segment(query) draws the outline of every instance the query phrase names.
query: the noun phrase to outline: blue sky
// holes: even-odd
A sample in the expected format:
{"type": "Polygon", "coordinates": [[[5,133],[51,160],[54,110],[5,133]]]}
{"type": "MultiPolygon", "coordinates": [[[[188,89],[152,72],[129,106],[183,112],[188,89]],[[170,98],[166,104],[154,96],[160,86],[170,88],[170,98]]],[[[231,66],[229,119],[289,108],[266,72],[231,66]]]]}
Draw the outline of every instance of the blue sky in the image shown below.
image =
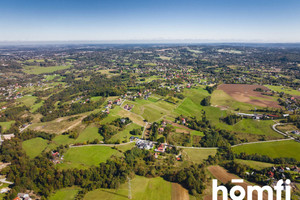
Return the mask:
{"type": "Polygon", "coordinates": [[[0,0],[0,41],[47,41],[70,40],[188,40],[211,41],[274,42],[300,42],[300,0],[180,0],[111,0],[107,1],[95,0],[0,0]]]}

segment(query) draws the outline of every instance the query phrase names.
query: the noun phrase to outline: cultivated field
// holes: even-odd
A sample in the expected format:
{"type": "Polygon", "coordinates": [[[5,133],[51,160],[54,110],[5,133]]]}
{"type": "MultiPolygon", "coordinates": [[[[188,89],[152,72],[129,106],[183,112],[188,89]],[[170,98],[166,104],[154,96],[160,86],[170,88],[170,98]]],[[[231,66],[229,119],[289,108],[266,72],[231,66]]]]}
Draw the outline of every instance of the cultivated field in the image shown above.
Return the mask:
{"type": "Polygon", "coordinates": [[[253,90],[257,88],[261,88],[264,90],[269,90],[267,87],[258,85],[238,84],[221,84],[223,85],[219,85],[217,89],[223,91],[229,95],[234,99],[237,101],[250,104],[257,106],[264,107],[268,107],[281,108],[276,101],[271,97],[262,95],[261,92],[253,91],[253,90]]]}
{"type": "Polygon", "coordinates": [[[246,152],[248,154],[255,154],[265,155],[269,156],[273,158],[286,157],[291,157],[296,159],[300,162],[300,156],[299,151],[300,147],[300,143],[296,142],[292,140],[291,140],[286,141],[270,142],[265,143],[251,144],[234,147],[233,146],[233,151],[236,153],[246,152]]]}
{"type": "MultiPolygon", "coordinates": [[[[239,177],[233,174],[229,173],[223,168],[219,166],[212,166],[208,167],[208,169],[212,174],[212,175],[224,184],[231,182],[232,179],[240,179],[239,177]]],[[[253,185],[247,182],[243,182],[245,183],[241,183],[235,184],[242,186],[247,192],[247,186],[253,185]]],[[[257,193],[255,192],[253,192],[253,199],[257,199],[257,193]]],[[[263,198],[264,199],[268,199],[267,194],[268,193],[264,193],[263,198]]],[[[218,182],[218,185],[220,185],[220,182],[218,182]]],[[[246,195],[247,197],[247,194],[246,195]]]]}

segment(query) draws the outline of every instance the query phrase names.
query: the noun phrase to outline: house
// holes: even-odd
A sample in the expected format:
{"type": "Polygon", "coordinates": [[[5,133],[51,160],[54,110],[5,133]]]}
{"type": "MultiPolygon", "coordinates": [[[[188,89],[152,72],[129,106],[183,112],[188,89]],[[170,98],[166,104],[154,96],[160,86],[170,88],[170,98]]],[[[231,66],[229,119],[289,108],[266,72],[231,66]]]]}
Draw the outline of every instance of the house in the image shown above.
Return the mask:
{"type": "MultiPolygon", "coordinates": [[[[30,194],[22,193],[18,193],[17,195],[17,199],[18,198],[21,200],[31,200],[30,196],[28,195],[30,194]]],[[[16,199],[16,198],[15,197],[15,199],[16,199]]]]}
{"type": "Polygon", "coordinates": [[[159,132],[163,132],[164,130],[164,128],[162,126],[160,129],[159,127],[159,132]]]}
{"type": "Polygon", "coordinates": [[[185,118],[182,118],[182,124],[185,124],[186,122],[185,118]]]}
{"type": "Polygon", "coordinates": [[[271,171],[269,171],[268,174],[270,178],[273,178],[274,177],[274,173],[271,171]]]}
{"type": "Polygon", "coordinates": [[[164,153],[165,151],[165,144],[161,143],[158,147],[159,148],[155,149],[156,152],[160,152],[164,153]]]}

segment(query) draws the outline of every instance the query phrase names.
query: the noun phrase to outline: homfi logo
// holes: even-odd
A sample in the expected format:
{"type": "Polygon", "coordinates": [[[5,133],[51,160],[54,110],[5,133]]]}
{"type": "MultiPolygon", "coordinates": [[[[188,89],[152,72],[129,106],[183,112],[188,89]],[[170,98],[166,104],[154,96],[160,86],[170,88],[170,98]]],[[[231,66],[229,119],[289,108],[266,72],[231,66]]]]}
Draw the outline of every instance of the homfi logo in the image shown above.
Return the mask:
{"type": "MultiPolygon", "coordinates": [[[[217,183],[217,179],[213,179],[213,188],[212,199],[214,200],[218,200],[218,192],[222,192],[223,198],[221,199],[226,200],[227,200],[229,195],[232,200],[241,200],[245,199],[250,200],[254,200],[253,197],[253,192],[256,191],[257,193],[257,200],[265,200],[267,199],[263,199],[263,192],[266,191],[268,195],[268,200],[273,200],[273,190],[271,186],[262,186],[264,187],[256,186],[247,186],[247,191],[241,186],[240,185],[236,185],[230,189],[229,193],[228,190],[225,186],[222,185],[218,186],[217,183]],[[247,193],[247,199],[246,196],[246,191],[247,193]]],[[[281,200],[282,192],[283,191],[285,191],[285,200],[290,200],[291,198],[291,188],[290,183],[292,182],[288,179],[284,182],[283,180],[279,180],[275,186],[274,185],[274,189],[276,194],[276,200],[281,200]]],[[[245,181],[242,179],[233,179],[232,178],[231,183],[235,184],[239,183],[243,183],[245,181]]]]}

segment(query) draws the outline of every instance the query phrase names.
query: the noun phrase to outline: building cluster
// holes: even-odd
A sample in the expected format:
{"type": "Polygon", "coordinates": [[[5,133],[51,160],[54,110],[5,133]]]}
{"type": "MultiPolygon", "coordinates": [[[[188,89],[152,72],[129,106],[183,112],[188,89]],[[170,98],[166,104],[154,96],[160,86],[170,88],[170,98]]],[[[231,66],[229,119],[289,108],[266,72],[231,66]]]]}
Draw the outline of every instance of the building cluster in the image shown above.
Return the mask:
{"type": "Polygon", "coordinates": [[[13,199],[16,200],[32,200],[32,198],[30,198],[30,195],[25,193],[18,193],[16,198],[13,199]]]}
{"type": "Polygon", "coordinates": [[[64,156],[59,154],[59,152],[53,151],[51,152],[52,158],[53,159],[49,159],[55,164],[59,164],[63,162],[64,158],[64,156]]]}

